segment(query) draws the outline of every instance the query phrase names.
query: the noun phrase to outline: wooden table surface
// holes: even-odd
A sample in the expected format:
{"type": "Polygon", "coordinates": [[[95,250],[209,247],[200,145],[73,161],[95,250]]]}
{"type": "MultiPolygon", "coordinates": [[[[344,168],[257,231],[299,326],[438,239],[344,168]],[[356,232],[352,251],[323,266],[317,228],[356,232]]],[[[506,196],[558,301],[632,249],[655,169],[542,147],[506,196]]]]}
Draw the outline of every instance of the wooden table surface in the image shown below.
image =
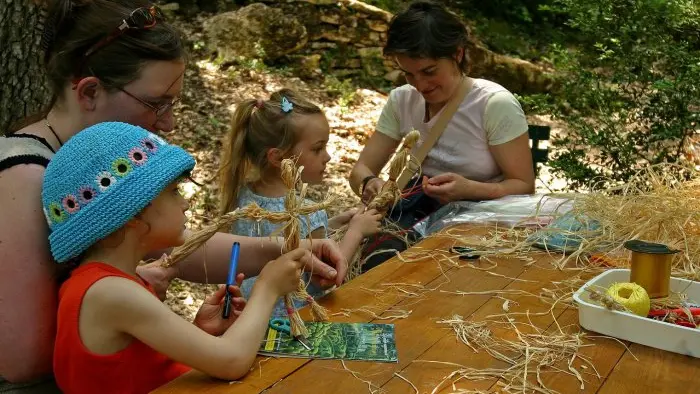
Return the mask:
{"type": "MultiPolygon", "coordinates": [[[[258,357],[251,372],[239,382],[226,382],[210,378],[197,371],[191,372],[156,390],[157,394],[198,393],[218,394],[223,393],[359,393],[372,392],[380,388],[388,393],[414,393],[415,389],[398,375],[413,383],[420,393],[431,393],[444,378],[460,367],[453,365],[426,363],[418,360],[440,361],[477,369],[506,367],[505,363],[491,357],[483,350],[476,353],[457,339],[452,328],[435,322],[457,315],[469,320],[480,321],[490,315],[502,314],[504,301],[489,294],[464,296],[443,291],[490,292],[500,289],[509,290],[516,289],[538,294],[542,288],[551,288],[553,282],[570,278],[572,272],[553,269],[551,262],[554,257],[543,255],[533,264],[527,267],[518,259],[493,259],[499,265],[489,270],[455,267],[440,263],[428,254],[424,260],[404,263],[395,258],[356,278],[323,298],[320,302],[332,313],[361,308],[371,309],[378,317],[362,311],[351,311],[347,316],[337,315],[330,319],[336,322],[373,322],[394,324],[399,363],[383,363],[346,361],[344,368],[340,361],[258,357]],[[430,289],[440,286],[438,290],[424,292],[419,298],[383,285],[391,283],[418,284],[430,289]],[[411,311],[409,317],[392,320],[380,319],[394,315],[398,310],[411,311]]],[[[690,357],[625,342],[626,347],[612,339],[590,338],[584,342],[595,346],[581,347],[580,353],[589,359],[601,377],[597,377],[590,368],[581,370],[585,380],[584,389],[573,375],[554,371],[541,375],[546,388],[563,393],[673,393],[700,393],[700,359],[690,357]]],[[[559,306],[550,314],[532,315],[550,310],[550,305],[530,296],[503,294],[514,303],[511,312],[530,311],[532,323],[543,331],[556,329],[554,318],[564,331],[574,333],[582,330],[578,324],[578,310],[559,306]]],[[[460,380],[454,384],[443,385],[440,393],[477,391],[498,392],[503,383],[494,378],[478,381],[460,380]]],[[[447,250],[455,243],[453,238],[434,236],[421,242],[413,250],[447,250]]],[[[496,337],[515,337],[514,332],[495,324],[489,327],[496,337]]],[[[467,235],[479,235],[485,233],[485,228],[465,227],[458,230],[467,235]]],[[[302,316],[307,320],[310,314],[304,309],[302,316]]]]}

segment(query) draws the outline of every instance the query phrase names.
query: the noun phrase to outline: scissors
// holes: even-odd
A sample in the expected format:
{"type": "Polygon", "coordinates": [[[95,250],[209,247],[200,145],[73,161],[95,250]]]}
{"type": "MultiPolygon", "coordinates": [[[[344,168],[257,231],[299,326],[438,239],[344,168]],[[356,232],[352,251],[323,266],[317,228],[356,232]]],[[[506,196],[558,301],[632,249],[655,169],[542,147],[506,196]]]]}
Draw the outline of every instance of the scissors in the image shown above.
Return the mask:
{"type": "MultiPolygon", "coordinates": [[[[281,332],[291,336],[291,328],[289,320],[284,318],[274,318],[269,321],[269,327],[279,332],[281,332]]],[[[300,342],[304,348],[310,351],[312,348],[306,339],[302,336],[297,336],[293,338],[300,342]]]]}
{"type": "Polygon", "coordinates": [[[478,253],[476,249],[468,247],[458,246],[453,246],[450,250],[451,253],[455,253],[459,255],[459,260],[476,260],[480,258],[480,254],[478,253]]]}

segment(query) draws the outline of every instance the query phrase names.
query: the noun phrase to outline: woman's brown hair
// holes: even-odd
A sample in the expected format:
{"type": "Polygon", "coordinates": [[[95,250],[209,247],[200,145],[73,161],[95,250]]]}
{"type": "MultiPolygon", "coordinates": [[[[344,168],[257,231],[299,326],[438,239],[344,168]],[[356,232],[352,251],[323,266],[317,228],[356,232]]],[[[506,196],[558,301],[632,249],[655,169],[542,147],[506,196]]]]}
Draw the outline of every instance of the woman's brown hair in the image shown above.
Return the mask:
{"type": "Polygon", "coordinates": [[[463,55],[457,66],[464,75],[468,74],[470,65],[467,55],[467,47],[469,43],[469,34],[467,26],[443,5],[436,2],[419,0],[412,3],[406,10],[395,15],[391,21],[387,35],[387,41],[382,53],[386,56],[406,55],[413,58],[453,59],[460,49],[464,50],[463,55]]]}
{"type": "Polygon", "coordinates": [[[25,120],[19,125],[11,129],[16,130],[45,117],[49,110],[60,100],[66,86],[77,79],[88,76],[94,76],[100,79],[106,89],[111,90],[121,87],[139,78],[140,72],[149,61],[173,61],[186,58],[185,50],[179,33],[159,16],[154,26],[144,29],[129,29],[115,39],[100,47],[89,56],[85,56],[90,48],[115,32],[116,28],[138,8],[150,8],[154,4],[145,0],[55,0],[44,2],[46,8],[41,43],[45,67],[52,94],[50,102],[44,111],[25,120]]]}

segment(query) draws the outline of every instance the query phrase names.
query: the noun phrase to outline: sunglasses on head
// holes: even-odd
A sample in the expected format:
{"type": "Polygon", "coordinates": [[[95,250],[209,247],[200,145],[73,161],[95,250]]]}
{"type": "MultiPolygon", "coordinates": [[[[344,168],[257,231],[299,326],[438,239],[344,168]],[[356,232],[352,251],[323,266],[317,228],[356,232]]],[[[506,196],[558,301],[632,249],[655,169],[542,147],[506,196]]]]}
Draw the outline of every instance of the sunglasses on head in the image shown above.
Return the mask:
{"type": "Polygon", "coordinates": [[[90,47],[84,54],[75,74],[77,79],[81,75],[84,67],[89,57],[99,50],[103,48],[125,33],[129,30],[144,30],[152,28],[156,25],[158,21],[162,21],[164,17],[160,9],[155,6],[138,8],[132,11],[129,16],[122,20],[118,26],[108,35],[90,47]]]}

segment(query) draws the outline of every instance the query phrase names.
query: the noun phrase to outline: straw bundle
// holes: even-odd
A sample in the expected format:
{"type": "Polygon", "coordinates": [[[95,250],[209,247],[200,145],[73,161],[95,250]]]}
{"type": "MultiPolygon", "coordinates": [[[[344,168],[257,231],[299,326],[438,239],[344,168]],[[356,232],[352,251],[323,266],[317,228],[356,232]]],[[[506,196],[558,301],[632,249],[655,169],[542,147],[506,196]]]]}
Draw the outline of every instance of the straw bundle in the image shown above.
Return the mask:
{"type": "MultiPolygon", "coordinates": [[[[375,209],[381,213],[385,213],[399,202],[401,198],[401,191],[396,181],[401,174],[414,159],[410,155],[411,151],[420,138],[420,132],[413,130],[405,136],[402,144],[396,153],[389,166],[389,180],[383,185],[381,190],[368,205],[366,209],[375,209]]],[[[421,164],[412,163],[418,166],[421,164]]]]}
{"type": "Polygon", "coordinates": [[[613,256],[628,255],[622,246],[626,240],[638,239],[665,244],[683,251],[675,256],[672,275],[695,280],[700,279],[700,208],[700,180],[695,172],[688,172],[684,167],[668,165],[647,168],[642,171],[630,182],[624,185],[597,193],[585,194],[576,199],[573,210],[577,214],[599,222],[600,228],[597,235],[584,242],[576,256],[589,255],[597,249],[605,250],[606,254],[613,256]]]}
{"type": "MultiPolygon", "coordinates": [[[[323,209],[327,209],[335,200],[331,197],[327,197],[322,203],[310,205],[302,205],[306,194],[307,186],[301,182],[301,174],[304,167],[297,168],[292,160],[286,159],[282,163],[282,175],[283,181],[288,190],[285,201],[285,211],[281,212],[266,211],[254,203],[225,214],[218,218],[210,225],[192,234],[183,245],[175,248],[171,254],[164,259],[161,265],[165,267],[171,266],[179,262],[191,254],[205,243],[217,232],[230,227],[235,221],[244,218],[254,221],[266,220],[272,223],[284,223],[281,230],[285,237],[283,254],[299,247],[300,235],[301,217],[323,209]],[[297,186],[301,189],[299,193],[297,186]]],[[[324,308],[319,305],[306,291],[306,284],[301,280],[298,291],[293,294],[285,296],[285,304],[290,320],[293,335],[308,335],[303,322],[293,305],[293,298],[306,300],[311,304],[312,314],[315,320],[324,321],[328,318],[324,308]]]]}
{"type": "MultiPolygon", "coordinates": [[[[326,208],[332,202],[327,198],[328,205],[320,207],[314,205],[305,209],[303,203],[307,190],[307,184],[302,183],[301,176],[304,166],[297,168],[293,161],[285,158],[282,163],[282,179],[288,191],[285,200],[285,209],[288,216],[282,231],[285,237],[285,243],[283,249],[284,254],[299,247],[301,222],[300,215],[302,211],[306,214],[326,208]],[[310,212],[308,208],[315,208],[310,212]]],[[[309,334],[298,312],[294,307],[293,300],[298,299],[310,302],[313,318],[318,321],[328,321],[327,311],[315,301],[306,291],[306,285],[301,279],[296,293],[285,296],[284,301],[290,321],[292,336],[308,336],[309,334]]]]}
{"type": "MultiPolygon", "coordinates": [[[[413,130],[406,136],[394,155],[389,165],[389,178],[380,191],[367,205],[366,210],[376,209],[380,214],[384,215],[400,201],[402,197],[402,192],[397,183],[398,178],[404,170],[406,170],[411,163],[419,167],[420,163],[415,163],[415,159],[411,156],[410,152],[418,141],[420,137],[420,132],[413,130]]],[[[363,248],[359,248],[348,263],[349,268],[346,280],[349,280],[359,275],[361,271],[362,261],[361,257],[363,248]]],[[[405,231],[392,223],[385,223],[381,233],[389,234],[401,239],[406,239],[405,231]]],[[[338,242],[344,237],[349,226],[346,224],[332,233],[330,238],[338,242]]],[[[385,251],[379,251],[380,254],[385,251]]],[[[368,255],[365,260],[370,257],[368,255]]]]}

